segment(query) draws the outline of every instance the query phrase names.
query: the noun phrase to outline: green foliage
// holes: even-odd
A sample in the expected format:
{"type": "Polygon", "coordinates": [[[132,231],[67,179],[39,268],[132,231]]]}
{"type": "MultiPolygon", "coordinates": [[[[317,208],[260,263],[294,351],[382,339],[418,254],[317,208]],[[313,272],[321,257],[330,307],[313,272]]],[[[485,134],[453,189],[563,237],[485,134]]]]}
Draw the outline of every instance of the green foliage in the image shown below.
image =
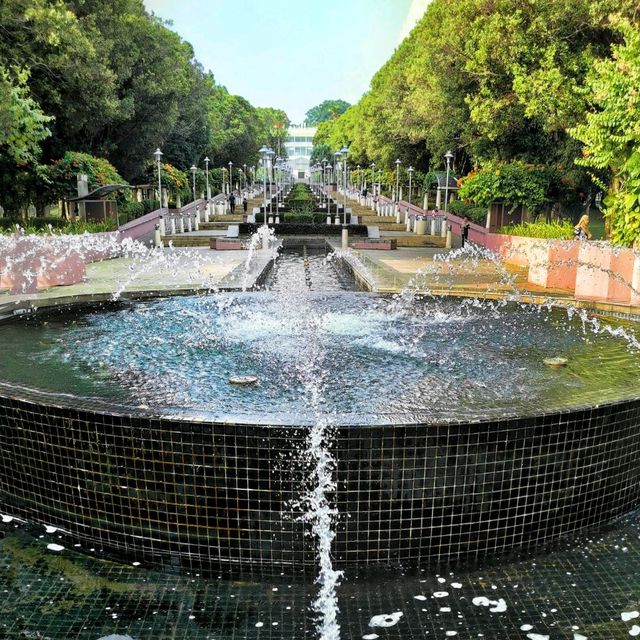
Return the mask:
{"type": "Polygon", "coordinates": [[[143,0],[3,0],[0,4],[0,202],[8,212],[19,214],[30,201],[39,209],[54,198],[35,160],[47,166],[71,149],[109,160],[128,183],[142,179],[155,148],[162,147],[164,158],[179,170],[188,170],[193,163],[202,168],[205,155],[211,157],[211,168],[233,161],[236,167],[254,164],[257,149],[266,142],[283,153],[288,119],[281,110],[257,109],[241,98],[229,95],[194,58],[192,47],[160,20],[146,11],[143,0]]]}
{"type": "Polygon", "coordinates": [[[524,223],[513,225],[504,226],[500,228],[499,233],[518,236],[547,239],[572,239],[574,228],[571,222],[567,220],[563,220],[559,222],[542,222],[524,223]]]}
{"type": "MultiPolygon", "coordinates": [[[[516,160],[536,164],[563,165],[569,173],[579,146],[565,131],[580,121],[587,107],[586,78],[595,61],[610,56],[610,45],[619,38],[609,19],[613,12],[632,14],[637,3],[630,0],[555,0],[551,3],[532,0],[432,0],[418,25],[374,77],[369,92],[339,118],[320,124],[315,143],[327,143],[332,150],[346,143],[350,145],[352,162],[392,168],[396,157],[424,172],[444,169],[443,155],[450,147],[455,155],[453,171],[466,174],[475,164],[516,160]]],[[[583,178],[579,174],[573,182],[582,184],[583,178]]],[[[576,173],[584,175],[585,171],[578,167],[576,173]]]]}
{"type": "Polygon", "coordinates": [[[47,194],[51,203],[63,199],[77,196],[77,174],[86,174],[88,179],[89,191],[108,184],[124,184],[124,181],[115,168],[106,160],[102,158],[97,158],[85,153],[75,152],[66,152],[62,158],[52,163],[46,170],[44,174],[48,182],[47,194]]]}
{"type": "Polygon", "coordinates": [[[28,71],[14,68],[12,75],[0,62],[0,152],[7,154],[19,165],[34,162],[39,157],[41,149],[39,144],[51,134],[46,125],[53,119],[44,114],[31,96],[27,85],[28,71]]]}
{"type": "MultiPolygon", "coordinates": [[[[573,129],[571,133],[585,145],[583,156],[577,163],[598,171],[608,170],[611,177],[607,196],[604,200],[612,238],[615,244],[631,246],[640,242],[640,32],[630,22],[621,20],[617,25],[625,41],[613,48],[613,59],[600,61],[596,63],[589,85],[596,110],[586,115],[586,122],[573,129]]],[[[593,176],[599,185],[606,189],[603,179],[593,176]]]]}
{"type": "Polygon", "coordinates": [[[333,152],[327,143],[321,142],[319,143],[314,143],[310,160],[310,164],[311,166],[322,163],[325,160],[332,163],[333,157],[333,152]]]}
{"type": "Polygon", "coordinates": [[[507,163],[488,162],[482,169],[472,171],[459,181],[459,197],[484,207],[488,207],[493,201],[503,201],[511,204],[513,208],[523,204],[530,212],[537,213],[543,210],[550,202],[550,194],[559,190],[561,177],[559,171],[555,168],[542,165],[531,165],[518,161],[507,163]]]}
{"type": "Polygon", "coordinates": [[[12,235],[15,231],[16,225],[20,226],[26,234],[49,235],[53,233],[58,235],[110,232],[116,230],[116,220],[110,220],[103,222],[70,222],[62,220],[58,218],[35,218],[27,221],[4,218],[0,218],[0,233],[7,235],[12,235]]]}
{"type": "Polygon", "coordinates": [[[308,126],[315,126],[323,122],[337,118],[345,112],[351,105],[347,102],[343,100],[324,100],[321,104],[314,107],[307,111],[306,114],[305,119],[308,126]]]}
{"type": "Polygon", "coordinates": [[[479,206],[468,204],[461,200],[457,199],[451,201],[448,206],[448,211],[460,217],[466,216],[473,222],[484,226],[487,218],[487,207],[479,206]]]}

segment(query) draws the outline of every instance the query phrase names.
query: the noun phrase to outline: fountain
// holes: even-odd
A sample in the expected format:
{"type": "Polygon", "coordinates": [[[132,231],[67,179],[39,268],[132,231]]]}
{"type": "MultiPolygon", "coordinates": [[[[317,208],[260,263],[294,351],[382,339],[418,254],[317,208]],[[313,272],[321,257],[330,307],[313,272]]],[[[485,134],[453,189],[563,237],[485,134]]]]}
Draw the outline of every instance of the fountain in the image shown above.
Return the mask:
{"type": "MultiPolygon", "coordinates": [[[[536,549],[624,517],[640,503],[635,457],[638,451],[640,357],[631,330],[549,306],[532,306],[515,301],[439,298],[414,289],[395,299],[356,291],[346,275],[327,277],[334,263],[313,255],[305,260],[284,255],[264,292],[239,291],[151,300],[122,299],[127,286],[96,302],[82,299],[12,318],[0,325],[0,412],[4,419],[0,439],[7,464],[0,469],[1,511],[13,518],[58,529],[62,539],[149,566],[241,575],[320,572],[320,591],[314,603],[321,638],[340,638],[336,590],[342,571],[396,565],[419,568],[460,559],[484,559],[512,549],[536,549]],[[251,386],[229,384],[233,377],[258,379],[251,386]],[[548,367],[544,360],[566,358],[565,367],[548,367]]],[[[368,637],[379,627],[402,624],[402,612],[374,611],[368,637]]],[[[500,597],[473,605],[501,613],[500,597]]]]}

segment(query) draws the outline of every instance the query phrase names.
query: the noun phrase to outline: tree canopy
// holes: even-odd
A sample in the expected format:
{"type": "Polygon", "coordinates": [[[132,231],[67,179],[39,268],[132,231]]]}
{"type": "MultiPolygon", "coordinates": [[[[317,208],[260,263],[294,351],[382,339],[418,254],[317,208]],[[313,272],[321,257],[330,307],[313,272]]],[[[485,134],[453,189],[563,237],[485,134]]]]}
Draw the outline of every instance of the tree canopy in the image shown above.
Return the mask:
{"type": "Polygon", "coordinates": [[[337,100],[325,100],[319,105],[314,106],[306,112],[305,120],[308,126],[315,126],[323,122],[338,118],[341,115],[351,106],[348,102],[339,99],[337,100]]]}
{"type": "Polygon", "coordinates": [[[127,181],[143,180],[147,164],[156,147],[161,147],[166,160],[180,170],[202,165],[206,155],[215,163],[254,164],[258,148],[263,144],[273,144],[286,135],[287,115],[277,109],[258,109],[241,97],[232,95],[195,61],[192,47],[162,21],[146,11],[141,0],[6,0],[0,3],[0,203],[11,212],[25,207],[30,201],[40,206],[56,197],[43,178],[42,166],[50,166],[71,150],[108,160],[127,181]]]}
{"type": "Polygon", "coordinates": [[[453,169],[459,176],[490,163],[515,162],[549,165],[560,171],[575,188],[576,197],[589,184],[586,170],[574,161],[580,154],[587,132],[572,137],[568,131],[583,124],[591,108],[591,76],[603,60],[608,62],[622,39],[617,16],[626,17],[630,29],[637,33],[636,0],[432,0],[418,25],[374,77],[369,92],[339,118],[326,121],[319,126],[315,142],[335,149],[347,143],[353,164],[375,161],[378,166],[392,167],[396,157],[422,171],[442,168],[445,151],[454,151],[453,169]]]}

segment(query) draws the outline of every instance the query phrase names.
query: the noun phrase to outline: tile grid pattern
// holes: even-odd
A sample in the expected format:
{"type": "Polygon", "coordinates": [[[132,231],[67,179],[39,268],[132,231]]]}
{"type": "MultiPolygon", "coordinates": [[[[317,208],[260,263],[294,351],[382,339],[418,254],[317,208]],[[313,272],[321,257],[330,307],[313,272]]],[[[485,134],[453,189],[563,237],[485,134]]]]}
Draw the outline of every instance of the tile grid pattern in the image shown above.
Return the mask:
{"type": "MultiPolygon", "coordinates": [[[[79,539],[129,558],[146,558],[163,565],[220,568],[234,566],[314,568],[314,547],[295,506],[305,482],[303,451],[307,428],[220,424],[112,415],[83,408],[59,408],[17,398],[0,397],[0,446],[4,456],[0,471],[0,510],[32,521],[58,526],[79,539]]],[[[469,424],[356,426],[337,428],[334,442],[338,482],[337,505],[341,514],[335,548],[336,565],[345,566],[427,562],[489,555],[515,547],[534,547],[618,517],[640,504],[640,400],[535,417],[469,424]]]]}

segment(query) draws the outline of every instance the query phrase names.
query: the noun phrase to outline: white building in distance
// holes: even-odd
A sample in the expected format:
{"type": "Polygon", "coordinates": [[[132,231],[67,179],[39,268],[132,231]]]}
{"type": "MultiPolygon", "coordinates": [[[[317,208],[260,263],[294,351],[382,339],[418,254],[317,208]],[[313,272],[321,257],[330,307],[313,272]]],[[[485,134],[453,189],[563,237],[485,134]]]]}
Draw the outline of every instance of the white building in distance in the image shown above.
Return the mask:
{"type": "Polygon", "coordinates": [[[285,146],[288,156],[287,161],[292,170],[294,179],[304,179],[309,177],[310,173],[310,162],[313,146],[313,140],[318,128],[305,126],[291,125],[288,131],[288,137],[285,146]]]}

